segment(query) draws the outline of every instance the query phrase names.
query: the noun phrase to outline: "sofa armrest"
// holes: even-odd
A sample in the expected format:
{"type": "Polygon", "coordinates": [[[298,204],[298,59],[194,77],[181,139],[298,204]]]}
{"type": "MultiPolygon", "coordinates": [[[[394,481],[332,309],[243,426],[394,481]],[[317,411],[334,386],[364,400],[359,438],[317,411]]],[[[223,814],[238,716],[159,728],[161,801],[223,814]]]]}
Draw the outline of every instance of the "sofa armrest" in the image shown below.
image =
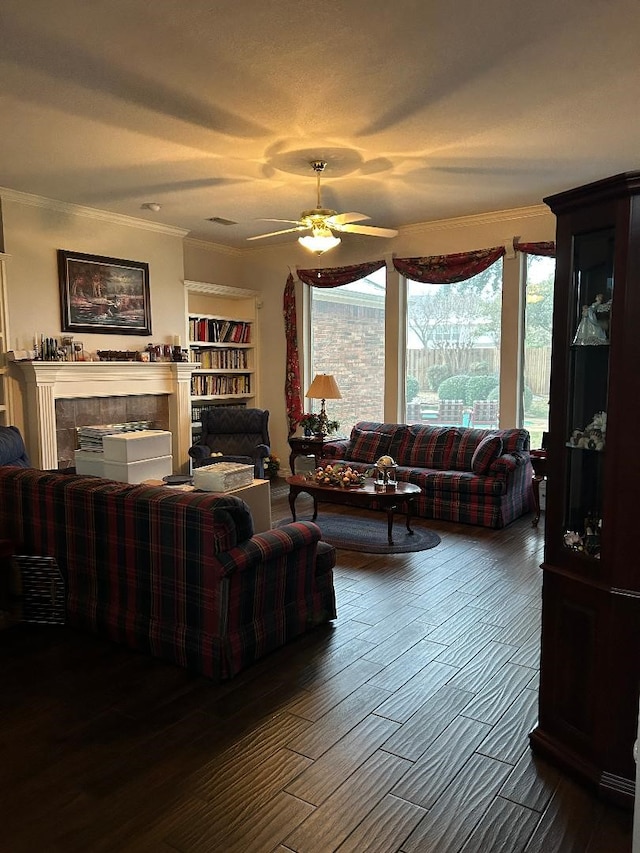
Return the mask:
{"type": "Polygon", "coordinates": [[[292,553],[311,549],[315,552],[317,545],[321,538],[321,530],[314,522],[292,522],[282,527],[254,535],[230,550],[216,555],[222,569],[221,574],[227,577],[237,572],[249,570],[259,565],[292,553]]]}
{"type": "Polygon", "coordinates": [[[346,459],[346,452],[349,445],[349,439],[340,439],[333,441],[324,443],[322,449],[322,458],[333,459],[346,459]]]}
{"type": "Polygon", "coordinates": [[[530,459],[530,454],[525,451],[515,451],[512,453],[503,454],[491,463],[488,472],[489,476],[496,475],[506,477],[518,468],[527,464],[530,459]]]}
{"type": "Polygon", "coordinates": [[[207,445],[201,444],[197,444],[192,446],[188,449],[188,453],[190,457],[199,462],[209,458],[211,455],[211,449],[207,445]]]}

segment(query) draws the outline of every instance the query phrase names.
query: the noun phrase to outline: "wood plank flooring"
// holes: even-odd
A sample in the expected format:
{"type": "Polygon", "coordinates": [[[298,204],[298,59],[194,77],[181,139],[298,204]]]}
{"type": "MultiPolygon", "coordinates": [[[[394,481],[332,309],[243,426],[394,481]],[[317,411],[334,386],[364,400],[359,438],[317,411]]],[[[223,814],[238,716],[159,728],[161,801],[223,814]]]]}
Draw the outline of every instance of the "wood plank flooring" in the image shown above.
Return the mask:
{"type": "MultiPolygon", "coordinates": [[[[519,853],[630,853],[632,815],[600,802],[586,790],[531,753],[527,737],[536,720],[543,524],[533,530],[529,515],[502,531],[423,521],[443,537],[440,546],[424,553],[384,556],[339,550],[335,574],[339,619],[270,656],[223,686],[68,628],[21,626],[0,633],[0,853],[285,853],[519,853]]],[[[283,488],[274,490],[273,520],[289,516],[283,488]]]]}

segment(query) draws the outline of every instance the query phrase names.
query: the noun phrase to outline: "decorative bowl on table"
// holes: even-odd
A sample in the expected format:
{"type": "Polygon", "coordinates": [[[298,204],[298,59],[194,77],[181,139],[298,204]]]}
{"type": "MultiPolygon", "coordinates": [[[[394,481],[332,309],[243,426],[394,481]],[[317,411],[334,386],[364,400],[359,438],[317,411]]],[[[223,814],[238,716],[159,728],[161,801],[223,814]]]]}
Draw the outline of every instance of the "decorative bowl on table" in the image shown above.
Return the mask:
{"type": "Polygon", "coordinates": [[[329,464],[316,468],[314,472],[308,475],[308,479],[320,485],[336,487],[348,489],[363,487],[365,480],[364,475],[349,466],[339,463],[333,465],[329,464]]]}

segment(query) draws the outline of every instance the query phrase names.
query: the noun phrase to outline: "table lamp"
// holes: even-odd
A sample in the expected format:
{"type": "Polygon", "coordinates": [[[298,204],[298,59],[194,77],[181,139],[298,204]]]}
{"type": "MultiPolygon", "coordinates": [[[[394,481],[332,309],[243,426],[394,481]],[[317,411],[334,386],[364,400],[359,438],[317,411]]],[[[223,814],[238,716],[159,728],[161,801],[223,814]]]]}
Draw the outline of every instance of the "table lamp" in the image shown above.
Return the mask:
{"type": "Polygon", "coordinates": [[[319,424],[318,433],[324,436],[328,434],[328,418],[326,413],[325,402],[326,399],[341,399],[341,394],[333,375],[327,374],[316,374],[305,396],[311,399],[321,399],[321,408],[319,416],[319,424]]]}

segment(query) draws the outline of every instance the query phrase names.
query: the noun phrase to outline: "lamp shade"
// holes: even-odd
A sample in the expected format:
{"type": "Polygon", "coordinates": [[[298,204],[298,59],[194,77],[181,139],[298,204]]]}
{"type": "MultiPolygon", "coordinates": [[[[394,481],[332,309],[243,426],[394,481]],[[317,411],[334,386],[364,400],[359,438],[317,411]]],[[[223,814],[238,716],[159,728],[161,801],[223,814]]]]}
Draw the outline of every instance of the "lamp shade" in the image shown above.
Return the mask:
{"type": "Polygon", "coordinates": [[[309,236],[299,237],[298,242],[307,249],[319,255],[335,247],[340,244],[341,239],[334,236],[328,228],[326,233],[314,233],[309,236]]]}
{"type": "Polygon", "coordinates": [[[311,399],[341,399],[342,397],[336,382],[334,376],[329,374],[316,374],[305,396],[311,399]]]}

